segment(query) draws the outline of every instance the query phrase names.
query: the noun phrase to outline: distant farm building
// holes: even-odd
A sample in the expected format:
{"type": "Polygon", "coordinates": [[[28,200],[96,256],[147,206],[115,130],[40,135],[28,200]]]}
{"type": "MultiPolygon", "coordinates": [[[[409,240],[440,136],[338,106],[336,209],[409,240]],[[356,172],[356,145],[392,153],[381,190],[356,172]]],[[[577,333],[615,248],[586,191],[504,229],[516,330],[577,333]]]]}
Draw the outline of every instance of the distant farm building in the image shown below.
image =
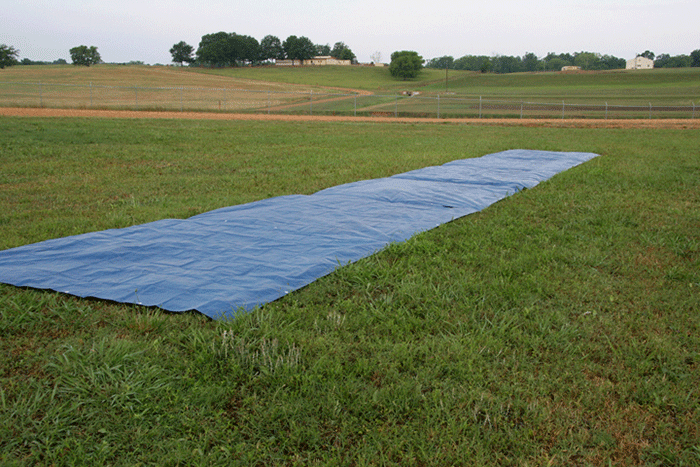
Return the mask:
{"type": "Polygon", "coordinates": [[[565,66],[563,67],[562,67],[561,71],[564,72],[581,71],[581,67],[579,66],[565,66]]]}
{"type": "Polygon", "coordinates": [[[654,69],[654,64],[653,60],[647,58],[642,56],[638,56],[633,59],[627,60],[626,65],[626,69],[634,69],[632,70],[641,69],[654,69]]]}
{"type": "Polygon", "coordinates": [[[277,60],[275,65],[282,66],[291,66],[295,65],[312,66],[339,65],[346,66],[351,64],[351,60],[341,60],[334,58],[330,56],[317,56],[311,59],[301,61],[297,60],[277,60]]]}

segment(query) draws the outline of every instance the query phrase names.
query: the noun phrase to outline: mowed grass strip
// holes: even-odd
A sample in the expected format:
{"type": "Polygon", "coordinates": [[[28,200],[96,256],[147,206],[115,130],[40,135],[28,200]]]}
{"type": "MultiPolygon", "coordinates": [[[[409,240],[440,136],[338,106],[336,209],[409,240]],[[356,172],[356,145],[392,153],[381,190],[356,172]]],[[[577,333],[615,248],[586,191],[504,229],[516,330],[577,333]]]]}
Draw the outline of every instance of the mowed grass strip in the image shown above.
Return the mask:
{"type": "Polygon", "coordinates": [[[346,267],[280,300],[230,322],[212,322],[195,313],[178,314],[5,286],[0,291],[0,396],[0,462],[4,465],[133,465],[694,465],[700,462],[699,428],[700,296],[700,166],[696,131],[505,128],[453,125],[267,123],[3,118],[0,122],[2,230],[3,248],[58,236],[192,214],[227,205],[290,193],[310,193],[327,186],[514,148],[597,152],[602,156],[472,215],[439,227],[346,267]]]}

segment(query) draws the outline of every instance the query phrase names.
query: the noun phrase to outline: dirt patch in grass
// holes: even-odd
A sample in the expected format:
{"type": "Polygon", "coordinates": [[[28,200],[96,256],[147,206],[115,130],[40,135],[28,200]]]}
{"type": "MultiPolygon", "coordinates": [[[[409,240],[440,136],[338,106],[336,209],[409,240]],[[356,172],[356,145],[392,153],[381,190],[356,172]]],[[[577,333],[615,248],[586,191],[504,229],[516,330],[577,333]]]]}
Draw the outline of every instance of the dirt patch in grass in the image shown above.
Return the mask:
{"type": "Polygon", "coordinates": [[[613,120],[585,119],[524,119],[476,118],[421,118],[380,116],[364,117],[321,115],[295,115],[189,112],[171,112],[115,110],[58,109],[43,108],[0,108],[0,116],[25,117],[96,117],[106,118],[185,119],[236,120],[327,122],[365,122],[388,123],[447,123],[485,125],[565,128],[664,129],[700,129],[700,119],[619,119],[613,120]]]}

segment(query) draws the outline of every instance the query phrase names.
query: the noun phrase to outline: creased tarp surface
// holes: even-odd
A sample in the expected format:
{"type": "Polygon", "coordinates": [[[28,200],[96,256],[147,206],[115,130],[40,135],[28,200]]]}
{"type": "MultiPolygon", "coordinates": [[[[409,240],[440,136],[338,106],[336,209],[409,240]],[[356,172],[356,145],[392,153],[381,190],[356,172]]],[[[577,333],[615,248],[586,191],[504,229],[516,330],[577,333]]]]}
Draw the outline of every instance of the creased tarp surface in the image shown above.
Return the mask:
{"type": "Polygon", "coordinates": [[[340,265],[368,256],[392,242],[403,241],[420,232],[480,210],[524,188],[531,188],[556,174],[593,158],[597,154],[524,150],[511,150],[472,159],[458,160],[439,166],[420,169],[386,178],[355,182],[326,189],[311,195],[289,195],[215,210],[183,220],[167,219],[141,225],[56,239],[0,251],[0,282],[21,286],[53,290],[82,297],[91,297],[158,307],[171,311],[197,310],[213,318],[233,316],[242,308],[248,310],[274,300],[331,272],[340,265]]]}

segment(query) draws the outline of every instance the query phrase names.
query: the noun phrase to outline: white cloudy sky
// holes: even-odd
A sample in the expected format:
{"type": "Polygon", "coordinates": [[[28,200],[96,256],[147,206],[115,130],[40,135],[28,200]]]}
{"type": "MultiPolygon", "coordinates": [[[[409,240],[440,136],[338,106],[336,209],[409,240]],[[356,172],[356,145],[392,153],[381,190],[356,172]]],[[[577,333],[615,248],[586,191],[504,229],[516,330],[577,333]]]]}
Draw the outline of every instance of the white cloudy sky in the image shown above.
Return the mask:
{"type": "Polygon", "coordinates": [[[445,55],[523,55],[530,51],[541,57],[549,53],[590,51],[628,59],[646,50],[673,55],[686,54],[700,48],[700,0],[493,0],[474,2],[462,0],[421,1],[415,0],[297,0],[293,1],[267,0],[51,0],[20,0],[8,2],[2,9],[0,43],[13,46],[20,51],[19,57],[47,61],[63,58],[70,61],[68,49],[78,45],[96,46],[105,62],[141,61],[152,64],[171,62],[169,50],[174,43],[183,40],[196,48],[202,35],[222,31],[250,35],[259,40],[270,33],[283,40],[290,35],[305,36],[318,44],[345,42],[362,62],[369,61],[372,54],[378,51],[386,62],[394,50],[414,50],[427,59],[445,55]]]}

